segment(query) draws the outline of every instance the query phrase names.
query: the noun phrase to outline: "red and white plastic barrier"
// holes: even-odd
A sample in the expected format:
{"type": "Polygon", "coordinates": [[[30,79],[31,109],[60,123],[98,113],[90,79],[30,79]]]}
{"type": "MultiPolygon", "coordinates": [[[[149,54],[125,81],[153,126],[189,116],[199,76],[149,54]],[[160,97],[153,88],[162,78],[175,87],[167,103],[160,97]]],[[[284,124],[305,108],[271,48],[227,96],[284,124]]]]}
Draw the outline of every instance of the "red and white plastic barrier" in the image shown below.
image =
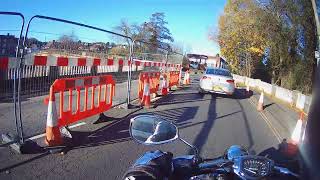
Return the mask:
{"type": "MultiPolygon", "coordinates": [[[[129,61],[125,61],[121,58],[111,58],[105,59],[86,57],[69,57],[51,56],[53,55],[45,56],[35,55],[33,56],[26,56],[24,60],[24,64],[26,65],[39,66],[114,66],[112,65],[127,66],[131,64],[131,62],[129,61]]],[[[173,67],[180,68],[182,64],[173,64],[161,62],[147,61],[143,60],[133,59],[133,64],[137,66],[152,67],[173,67]]],[[[16,68],[17,66],[17,59],[13,57],[1,57],[0,60],[0,69],[5,69],[16,68]]]]}
{"type": "Polygon", "coordinates": [[[110,109],[112,106],[113,97],[115,92],[115,82],[111,75],[105,75],[101,76],[93,76],[87,77],[69,78],[57,79],[50,88],[49,100],[48,105],[47,123],[46,132],[46,143],[50,146],[54,146],[59,145],[63,142],[61,138],[60,128],[68,125],[91,116],[99,114],[110,109]],[[55,100],[56,93],[59,93],[59,111],[57,111],[55,100]],[[64,100],[65,96],[64,93],[68,90],[68,104],[64,100]],[[84,97],[80,91],[81,89],[84,89],[84,97]],[[73,98],[76,98],[76,103],[74,106],[73,103],[74,103],[73,98]],[[98,88],[98,93],[96,96],[96,92],[95,88],[98,88]],[[67,104],[68,106],[67,110],[63,107],[67,104]],[[89,104],[89,96],[91,97],[91,101],[89,104]],[[89,95],[89,89],[89,87],[91,91],[89,95]],[[73,95],[75,91],[75,96],[73,95]],[[75,110],[72,108],[75,107],[75,110]]]}

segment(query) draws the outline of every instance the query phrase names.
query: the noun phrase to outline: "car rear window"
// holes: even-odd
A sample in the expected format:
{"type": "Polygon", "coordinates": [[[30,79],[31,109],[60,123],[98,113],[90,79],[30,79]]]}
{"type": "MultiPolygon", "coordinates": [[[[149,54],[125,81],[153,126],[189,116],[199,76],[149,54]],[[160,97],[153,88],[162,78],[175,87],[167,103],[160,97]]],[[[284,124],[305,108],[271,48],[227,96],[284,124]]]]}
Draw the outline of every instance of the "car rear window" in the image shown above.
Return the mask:
{"type": "Polygon", "coordinates": [[[206,74],[220,75],[223,76],[231,76],[230,72],[228,71],[217,69],[207,69],[206,72],[206,74]]]}

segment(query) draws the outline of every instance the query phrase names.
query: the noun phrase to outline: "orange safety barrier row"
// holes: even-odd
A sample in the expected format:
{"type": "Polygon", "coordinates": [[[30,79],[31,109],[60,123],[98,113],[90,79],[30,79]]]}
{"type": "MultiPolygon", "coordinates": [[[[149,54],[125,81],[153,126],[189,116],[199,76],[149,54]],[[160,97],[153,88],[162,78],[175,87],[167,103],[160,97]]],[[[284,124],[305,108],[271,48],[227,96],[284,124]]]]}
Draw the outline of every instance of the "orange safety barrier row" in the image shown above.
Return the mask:
{"type": "Polygon", "coordinates": [[[140,99],[142,99],[143,95],[144,86],[145,80],[149,79],[150,87],[150,94],[155,93],[157,93],[159,89],[160,83],[160,72],[141,72],[139,76],[139,83],[138,94],[140,99]]]}
{"type": "Polygon", "coordinates": [[[60,127],[65,126],[85,118],[95,115],[99,114],[110,109],[112,106],[113,97],[115,92],[115,81],[111,75],[104,75],[102,76],[95,76],[85,77],[71,78],[57,79],[53,84],[50,89],[50,95],[49,99],[55,99],[55,94],[58,93],[60,94],[59,98],[59,110],[57,114],[58,116],[58,126],[60,127]],[[68,91],[68,103],[66,103],[64,99],[65,97],[64,95],[65,91],[68,91]],[[80,89],[84,89],[84,97],[81,93],[80,89]],[[74,104],[73,98],[75,98],[76,103],[74,104]],[[67,109],[63,106],[68,105],[67,109]],[[75,106],[75,110],[71,109],[75,106]],[[80,108],[82,104],[83,108],[80,108]],[[96,95],[96,90],[98,92],[96,95]],[[94,97],[97,96],[97,98],[94,97]]]}
{"type": "Polygon", "coordinates": [[[170,88],[174,86],[178,86],[179,85],[179,81],[180,73],[179,71],[170,71],[169,82],[169,86],[170,88]]]}

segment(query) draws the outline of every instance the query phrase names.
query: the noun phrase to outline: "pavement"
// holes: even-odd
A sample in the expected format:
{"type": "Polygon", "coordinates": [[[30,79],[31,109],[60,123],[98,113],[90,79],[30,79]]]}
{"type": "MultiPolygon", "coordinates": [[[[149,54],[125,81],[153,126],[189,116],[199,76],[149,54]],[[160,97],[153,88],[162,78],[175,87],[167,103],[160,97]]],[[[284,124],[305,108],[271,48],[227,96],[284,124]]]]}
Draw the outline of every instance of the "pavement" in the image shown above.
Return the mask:
{"type": "MultiPolygon", "coordinates": [[[[115,108],[105,113],[106,117],[100,118],[96,116],[83,121],[83,125],[72,128],[73,141],[69,145],[64,154],[51,154],[41,147],[28,154],[21,155],[14,152],[7,147],[0,147],[0,179],[116,179],[120,179],[133,162],[146,151],[159,149],[172,152],[175,156],[193,153],[191,149],[180,141],[158,146],[147,146],[138,144],[130,138],[128,130],[130,118],[140,114],[151,113],[162,117],[177,124],[180,136],[198,148],[202,157],[211,158],[222,155],[229,146],[237,144],[247,147],[251,153],[258,154],[278,145],[282,138],[290,138],[290,124],[294,124],[295,112],[278,105],[286,111],[281,111],[277,105],[270,102],[263,115],[256,110],[255,99],[258,95],[254,93],[251,97],[245,96],[245,89],[237,89],[233,98],[224,95],[206,94],[202,95],[198,93],[198,86],[199,76],[192,75],[191,85],[180,89],[154,102],[154,108],[148,109],[137,108],[128,110],[119,108],[115,108]],[[282,118],[282,116],[288,116],[289,112],[292,118],[282,118]],[[289,130],[284,131],[285,127],[289,130]]],[[[29,122],[37,127],[39,122],[29,122]]],[[[46,109],[41,109],[42,113],[46,114],[46,109]]],[[[43,141],[42,137],[35,142],[43,141]]]]}

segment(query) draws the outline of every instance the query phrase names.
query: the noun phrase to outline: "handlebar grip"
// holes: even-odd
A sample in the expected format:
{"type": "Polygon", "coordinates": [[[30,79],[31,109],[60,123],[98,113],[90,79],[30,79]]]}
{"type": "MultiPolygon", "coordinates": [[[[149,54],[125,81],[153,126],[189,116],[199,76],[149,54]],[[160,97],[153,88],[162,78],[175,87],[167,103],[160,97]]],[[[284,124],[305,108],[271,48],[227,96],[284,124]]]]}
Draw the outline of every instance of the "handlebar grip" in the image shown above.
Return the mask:
{"type": "Polygon", "coordinates": [[[293,176],[297,178],[299,178],[299,175],[290,171],[289,169],[277,166],[273,166],[275,167],[272,169],[277,170],[278,173],[289,175],[293,176]]]}

